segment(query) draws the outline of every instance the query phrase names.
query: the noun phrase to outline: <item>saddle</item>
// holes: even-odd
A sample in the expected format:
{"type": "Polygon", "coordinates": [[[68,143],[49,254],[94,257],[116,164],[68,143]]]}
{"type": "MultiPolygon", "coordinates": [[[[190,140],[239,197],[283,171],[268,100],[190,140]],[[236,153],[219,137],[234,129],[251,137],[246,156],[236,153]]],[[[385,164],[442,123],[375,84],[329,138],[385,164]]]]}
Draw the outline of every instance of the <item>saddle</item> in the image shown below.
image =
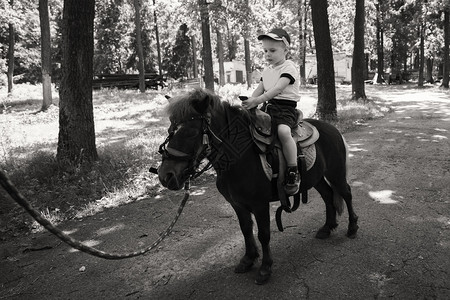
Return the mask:
{"type": "MultiPolygon", "coordinates": [[[[264,171],[267,177],[272,183],[275,192],[272,196],[272,201],[280,201],[281,205],[278,209],[276,215],[277,226],[280,231],[284,231],[281,222],[281,214],[282,210],[289,212],[295,211],[299,207],[300,196],[298,192],[294,197],[294,205],[292,208],[283,187],[286,167],[286,164],[279,140],[273,132],[273,126],[270,115],[258,109],[254,109],[252,113],[252,122],[250,126],[250,131],[255,145],[260,154],[261,163],[264,171]]],[[[315,142],[319,139],[319,133],[316,127],[304,120],[302,112],[298,109],[298,116],[297,125],[291,129],[292,135],[297,145],[297,157],[298,165],[301,181],[305,178],[306,172],[313,166],[316,156],[315,142]]],[[[300,183],[300,190],[302,197],[302,202],[307,204],[307,189],[300,183]]]]}
{"type": "MultiPolygon", "coordinates": [[[[252,124],[250,130],[255,144],[261,153],[267,153],[271,144],[277,147],[281,147],[278,140],[275,140],[275,134],[272,133],[272,124],[270,115],[258,109],[255,109],[252,120],[252,124]]],[[[313,145],[319,139],[319,132],[313,125],[303,120],[303,113],[298,109],[298,115],[297,125],[291,130],[294,140],[300,149],[313,145]]]]}

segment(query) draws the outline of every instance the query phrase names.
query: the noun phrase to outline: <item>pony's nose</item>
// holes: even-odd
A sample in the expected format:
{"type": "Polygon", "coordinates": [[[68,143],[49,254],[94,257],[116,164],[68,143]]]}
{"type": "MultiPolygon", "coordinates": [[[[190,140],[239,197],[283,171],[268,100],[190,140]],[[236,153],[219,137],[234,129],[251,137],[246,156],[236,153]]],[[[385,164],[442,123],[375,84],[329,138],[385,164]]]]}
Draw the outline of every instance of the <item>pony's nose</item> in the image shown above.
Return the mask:
{"type": "Polygon", "coordinates": [[[160,180],[163,186],[166,187],[171,190],[179,190],[180,188],[180,186],[174,172],[167,172],[164,176],[160,176],[160,180]]]}
{"type": "Polygon", "coordinates": [[[167,187],[168,182],[174,177],[174,173],[172,172],[167,172],[163,174],[160,173],[159,176],[159,178],[161,182],[164,187],[167,187]]]}

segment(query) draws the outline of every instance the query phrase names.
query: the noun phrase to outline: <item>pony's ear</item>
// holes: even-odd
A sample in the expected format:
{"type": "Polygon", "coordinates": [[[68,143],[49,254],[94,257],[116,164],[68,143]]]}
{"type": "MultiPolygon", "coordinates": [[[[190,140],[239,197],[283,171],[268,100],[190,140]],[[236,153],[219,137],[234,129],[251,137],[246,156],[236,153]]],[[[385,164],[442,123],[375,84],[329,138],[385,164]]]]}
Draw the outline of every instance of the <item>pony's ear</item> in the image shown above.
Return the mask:
{"type": "Polygon", "coordinates": [[[192,103],[193,108],[198,112],[201,114],[205,114],[213,109],[216,102],[216,100],[217,96],[205,90],[197,89],[199,90],[194,91],[194,95],[192,103]]]}

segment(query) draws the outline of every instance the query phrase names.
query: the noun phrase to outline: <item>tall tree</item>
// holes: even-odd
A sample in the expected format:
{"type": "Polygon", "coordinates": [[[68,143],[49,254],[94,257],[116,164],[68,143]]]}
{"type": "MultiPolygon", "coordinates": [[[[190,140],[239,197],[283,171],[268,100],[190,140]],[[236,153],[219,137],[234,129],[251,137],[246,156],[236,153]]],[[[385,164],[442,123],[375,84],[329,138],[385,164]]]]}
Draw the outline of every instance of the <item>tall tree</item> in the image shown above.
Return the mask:
{"type": "Polygon", "coordinates": [[[139,82],[139,89],[141,93],[145,93],[145,66],[143,48],[142,41],[141,18],[140,16],[141,8],[140,0],[134,0],[135,16],[135,24],[136,44],[138,56],[138,60],[139,82]]]}
{"type": "Polygon", "coordinates": [[[444,65],[443,72],[443,76],[442,87],[449,89],[450,63],[449,51],[450,39],[450,4],[447,4],[444,11],[444,50],[443,67],[444,65]]]}
{"type": "Polygon", "coordinates": [[[198,78],[198,74],[197,55],[197,45],[195,36],[194,35],[191,37],[192,51],[192,74],[193,78],[198,78]]]}
{"type": "Polygon", "coordinates": [[[41,36],[41,61],[42,79],[43,97],[43,101],[41,109],[43,111],[47,110],[52,103],[51,80],[51,49],[50,28],[49,19],[48,4],[48,0],[39,0],[39,8],[38,6],[40,20],[41,36]]]}
{"type": "Polygon", "coordinates": [[[190,52],[191,44],[191,40],[187,34],[188,30],[189,30],[186,24],[182,24],[178,29],[174,47],[173,47],[171,55],[171,60],[166,61],[166,65],[165,68],[169,76],[176,79],[188,77],[188,71],[191,67],[192,63],[192,57],[190,52]]]}
{"type": "Polygon", "coordinates": [[[306,84],[306,72],[305,68],[306,62],[307,37],[307,5],[306,0],[298,0],[298,13],[299,35],[299,50],[300,66],[300,70],[301,84],[304,85],[306,84]]]}
{"type": "MultiPolygon", "coordinates": [[[[249,42],[250,34],[250,29],[249,18],[244,18],[243,21],[243,25],[244,47],[244,57],[246,73],[247,83],[247,87],[251,89],[252,81],[252,70],[250,52],[250,40],[249,42]]],[[[245,13],[249,16],[251,11],[249,5],[248,0],[244,0],[244,13],[245,13]]]]}
{"type": "Polygon", "coordinates": [[[376,5],[376,10],[377,14],[376,21],[376,27],[377,61],[377,79],[376,83],[381,83],[383,82],[384,74],[384,39],[383,16],[383,0],[378,0],[378,2],[376,5]]]}
{"type": "MultiPolygon", "coordinates": [[[[220,86],[224,86],[226,82],[225,75],[225,70],[224,66],[225,58],[224,53],[223,30],[226,26],[227,22],[227,9],[222,5],[222,1],[215,1],[209,5],[209,10],[214,17],[211,21],[211,26],[216,34],[216,55],[218,63],[219,74],[218,79],[218,83],[220,86]]],[[[217,82],[215,77],[213,81],[217,82]]]]}
{"type": "Polygon", "coordinates": [[[225,78],[224,61],[224,50],[223,45],[222,34],[219,27],[216,28],[217,42],[217,52],[219,68],[219,84],[220,86],[224,86],[226,82],[225,78]]]}
{"type": "Polygon", "coordinates": [[[63,41],[63,48],[62,77],[60,86],[59,121],[59,130],[57,154],[57,160],[75,163],[97,160],[98,156],[96,148],[92,96],[93,66],[94,33],[93,31],[94,23],[95,1],[89,0],[64,0],[62,37],[63,41]]]}
{"type": "Polygon", "coordinates": [[[153,6],[155,7],[153,12],[154,20],[154,28],[156,40],[157,53],[158,61],[158,72],[161,77],[162,75],[162,65],[161,50],[159,34],[158,22],[156,8],[156,0],[153,0],[153,6]]]}
{"type": "MultiPolygon", "coordinates": [[[[15,60],[15,31],[14,24],[10,22],[8,25],[9,38],[8,43],[9,43],[8,50],[7,59],[8,57],[8,69],[7,73],[8,83],[8,94],[12,93],[13,85],[14,68],[15,60]]],[[[9,2],[11,10],[13,10],[14,4],[14,0],[10,0],[9,2]]]]}
{"type": "Polygon", "coordinates": [[[199,10],[200,8],[201,24],[201,28],[203,45],[202,54],[204,70],[204,76],[205,88],[211,90],[209,91],[214,91],[214,78],[213,67],[212,52],[210,32],[209,13],[207,5],[206,0],[198,0],[199,10]]]}
{"type": "Polygon", "coordinates": [[[420,25],[419,26],[419,36],[420,40],[419,49],[419,72],[418,87],[422,87],[424,83],[424,72],[425,52],[425,22],[426,21],[422,20],[420,25]]]}
{"type": "Polygon", "coordinates": [[[332,120],[337,118],[336,97],[334,71],[334,65],[330,33],[327,7],[328,5],[327,0],[313,0],[311,3],[311,9],[314,35],[314,39],[316,47],[317,71],[318,87],[318,101],[316,113],[321,120],[332,120]]]}
{"type": "Polygon", "coordinates": [[[356,0],[355,16],[354,27],[354,47],[353,51],[352,74],[352,99],[366,99],[365,89],[364,74],[365,61],[364,48],[365,15],[365,5],[364,0],[356,0]]]}
{"type": "Polygon", "coordinates": [[[96,16],[94,22],[95,45],[94,56],[94,73],[119,74],[123,74],[129,69],[137,70],[137,59],[135,59],[137,49],[135,35],[135,26],[130,26],[130,23],[134,23],[135,17],[135,11],[132,3],[125,5],[122,0],[96,0],[96,16]]]}
{"type": "Polygon", "coordinates": [[[251,88],[252,84],[252,71],[250,53],[250,43],[248,39],[249,38],[244,38],[244,57],[246,73],[247,83],[247,88],[251,88]]]}

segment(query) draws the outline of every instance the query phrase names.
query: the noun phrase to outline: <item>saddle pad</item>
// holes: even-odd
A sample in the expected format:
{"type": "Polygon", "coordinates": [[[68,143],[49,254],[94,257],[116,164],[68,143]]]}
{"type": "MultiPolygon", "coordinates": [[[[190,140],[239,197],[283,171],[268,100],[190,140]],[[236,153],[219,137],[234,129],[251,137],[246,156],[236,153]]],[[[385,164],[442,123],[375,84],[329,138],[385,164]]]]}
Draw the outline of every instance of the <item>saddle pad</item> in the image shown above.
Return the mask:
{"type": "Polygon", "coordinates": [[[259,109],[255,109],[250,112],[253,117],[253,126],[258,134],[259,134],[265,137],[270,137],[272,133],[271,130],[271,119],[270,115],[264,112],[259,109]]]}
{"type": "MultiPolygon", "coordinates": [[[[306,163],[306,169],[307,171],[311,169],[315,162],[316,158],[316,149],[315,144],[313,144],[307,147],[303,148],[302,149],[302,153],[304,154],[306,163]]],[[[259,154],[260,158],[263,169],[265,174],[268,179],[268,180],[272,180],[274,178],[278,177],[278,174],[273,174],[272,166],[268,163],[267,159],[266,154],[259,154]]],[[[283,155],[281,149],[277,148],[276,150],[279,151],[278,155],[283,155]]],[[[285,163],[284,158],[282,161],[285,163]]],[[[282,168],[280,169],[284,169],[286,168],[282,168]]]]}
{"type": "Polygon", "coordinates": [[[319,133],[316,127],[306,121],[302,121],[296,128],[292,130],[292,135],[295,141],[299,144],[302,149],[314,143],[318,140],[320,134],[319,133]]]}
{"type": "Polygon", "coordinates": [[[316,158],[316,149],[315,144],[313,144],[305,148],[302,148],[302,151],[305,156],[306,164],[306,169],[307,171],[311,169],[315,162],[316,158]]]}

